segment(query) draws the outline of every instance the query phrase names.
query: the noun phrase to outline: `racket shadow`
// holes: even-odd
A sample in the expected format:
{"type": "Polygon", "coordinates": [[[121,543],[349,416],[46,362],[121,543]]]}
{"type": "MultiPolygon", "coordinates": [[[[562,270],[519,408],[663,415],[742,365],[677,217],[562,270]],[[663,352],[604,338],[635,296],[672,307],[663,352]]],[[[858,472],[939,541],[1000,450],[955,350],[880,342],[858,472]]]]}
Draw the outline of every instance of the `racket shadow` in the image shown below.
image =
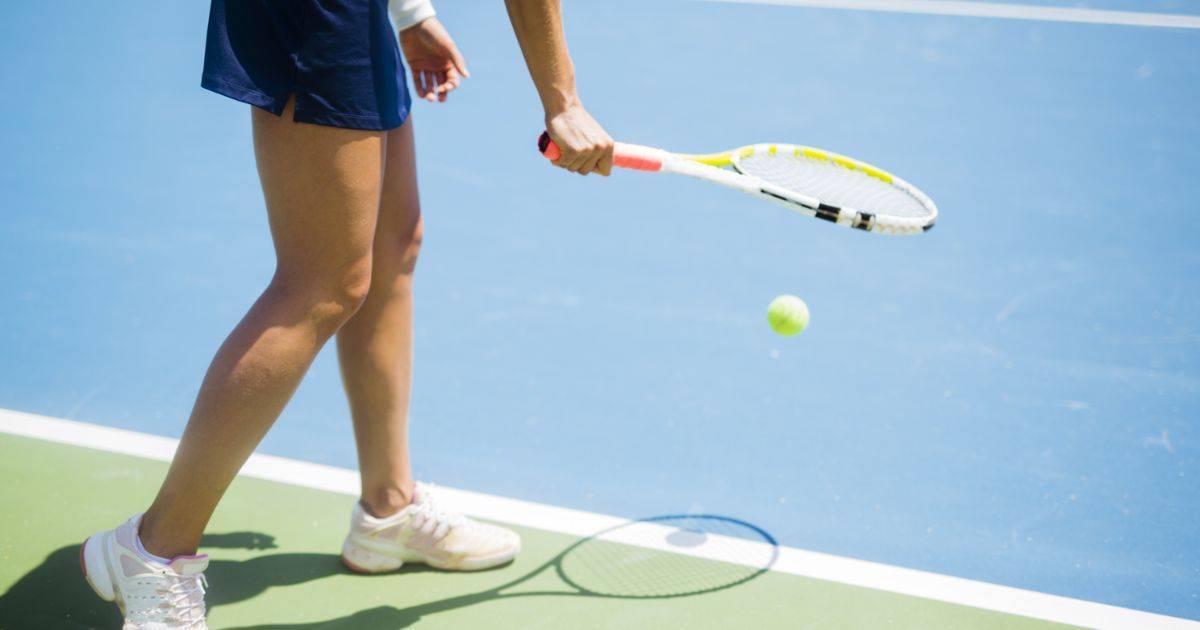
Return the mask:
{"type": "MultiPolygon", "coordinates": [[[[490,589],[405,607],[379,606],[343,617],[302,624],[291,623],[244,626],[237,630],[376,628],[396,629],[410,627],[425,617],[503,599],[531,597],[586,597],[616,600],[660,600],[699,596],[735,588],[766,574],[779,558],[779,544],[768,532],[746,521],[719,515],[691,514],[660,516],[624,522],[577,541],[531,571],[490,589]],[[518,590],[543,573],[555,575],[564,588],[518,590]]],[[[386,574],[362,579],[386,579],[386,574]]]]}

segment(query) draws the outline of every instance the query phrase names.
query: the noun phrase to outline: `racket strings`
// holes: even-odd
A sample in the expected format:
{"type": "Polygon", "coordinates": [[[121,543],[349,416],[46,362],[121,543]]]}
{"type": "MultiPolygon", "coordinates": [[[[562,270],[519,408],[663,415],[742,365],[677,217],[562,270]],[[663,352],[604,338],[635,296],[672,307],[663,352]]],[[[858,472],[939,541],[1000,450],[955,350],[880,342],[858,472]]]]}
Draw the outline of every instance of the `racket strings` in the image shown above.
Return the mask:
{"type": "Polygon", "coordinates": [[[761,151],[735,158],[735,167],[741,172],[782,188],[815,198],[828,205],[881,215],[912,218],[930,217],[931,211],[919,199],[901,187],[884,181],[861,170],[853,169],[831,160],[816,158],[781,147],[776,153],[761,151]]]}

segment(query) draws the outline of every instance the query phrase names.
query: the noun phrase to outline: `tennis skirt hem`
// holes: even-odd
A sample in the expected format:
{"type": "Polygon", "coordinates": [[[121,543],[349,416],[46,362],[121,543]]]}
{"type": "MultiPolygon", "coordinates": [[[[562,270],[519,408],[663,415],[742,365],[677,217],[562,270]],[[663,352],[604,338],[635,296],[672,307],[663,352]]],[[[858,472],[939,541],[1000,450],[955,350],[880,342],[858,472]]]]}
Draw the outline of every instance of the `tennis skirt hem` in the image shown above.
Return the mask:
{"type": "MultiPolygon", "coordinates": [[[[408,117],[410,111],[406,108],[401,109],[397,122],[389,124],[377,116],[368,116],[326,111],[307,112],[301,95],[297,95],[296,109],[292,118],[296,122],[343,128],[372,131],[387,131],[402,126],[408,117]]],[[[217,77],[202,76],[201,88],[259,108],[278,116],[282,115],[290,93],[282,96],[272,96],[254,88],[232,84],[217,77]]]]}

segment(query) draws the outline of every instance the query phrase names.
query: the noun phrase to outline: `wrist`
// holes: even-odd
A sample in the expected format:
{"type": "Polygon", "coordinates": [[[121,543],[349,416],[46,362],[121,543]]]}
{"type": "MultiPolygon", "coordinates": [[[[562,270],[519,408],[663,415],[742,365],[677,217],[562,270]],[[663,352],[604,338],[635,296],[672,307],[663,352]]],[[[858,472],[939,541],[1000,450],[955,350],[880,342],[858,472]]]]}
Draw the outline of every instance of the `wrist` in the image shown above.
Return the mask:
{"type": "Polygon", "coordinates": [[[569,90],[554,90],[542,95],[542,102],[546,119],[549,120],[562,114],[570,110],[582,107],[582,103],[574,89],[569,90]]]}

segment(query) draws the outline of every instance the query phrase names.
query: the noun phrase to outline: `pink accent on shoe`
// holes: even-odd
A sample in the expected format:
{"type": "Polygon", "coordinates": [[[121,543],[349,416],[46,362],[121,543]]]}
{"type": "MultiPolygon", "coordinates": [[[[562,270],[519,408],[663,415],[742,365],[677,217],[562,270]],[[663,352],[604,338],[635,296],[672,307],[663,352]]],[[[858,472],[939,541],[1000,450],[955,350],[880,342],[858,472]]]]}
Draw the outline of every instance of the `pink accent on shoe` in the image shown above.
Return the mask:
{"type": "Polygon", "coordinates": [[[119,560],[123,573],[126,578],[132,578],[140,574],[144,574],[148,573],[147,568],[143,565],[138,564],[136,560],[126,555],[120,555],[119,560]]]}
{"type": "Polygon", "coordinates": [[[129,519],[117,527],[114,531],[117,544],[131,551],[137,551],[139,547],[137,539],[138,532],[140,525],[141,515],[139,514],[129,519]]]}

